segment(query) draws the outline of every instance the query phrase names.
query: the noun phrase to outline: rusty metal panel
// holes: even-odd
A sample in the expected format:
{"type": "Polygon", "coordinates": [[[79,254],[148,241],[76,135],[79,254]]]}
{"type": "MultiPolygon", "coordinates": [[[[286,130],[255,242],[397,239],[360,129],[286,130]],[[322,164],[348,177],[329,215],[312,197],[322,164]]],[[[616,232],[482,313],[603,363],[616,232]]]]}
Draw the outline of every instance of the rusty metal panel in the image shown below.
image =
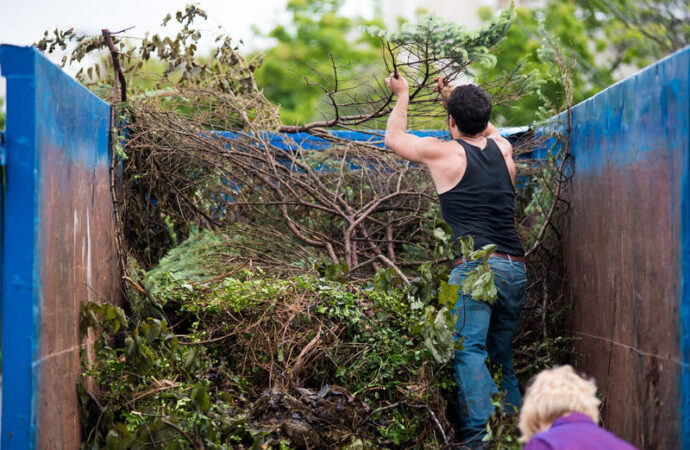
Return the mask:
{"type": "Polygon", "coordinates": [[[690,448],[688,436],[688,334],[690,330],[687,312],[690,305],[684,283],[688,270],[686,217],[690,193],[687,186],[689,142],[688,134],[690,49],[684,49],[573,108],[571,147],[575,162],[571,206],[571,220],[566,246],[566,260],[570,294],[573,302],[572,331],[577,338],[578,368],[596,379],[604,400],[603,420],[606,427],[641,448],[658,449],[690,448]]]}
{"type": "MultiPolygon", "coordinates": [[[[90,352],[90,346],[79,342],[79,304],[86,300],[119,302],[119,271],[114,242],[114,225],[109,176],[109,106],[82,87],[32,48],[2,46],[3,73],[17,73],[16,81],[8,75],[7,149],[8,153],[6,196],[8,200],[5,212],[5,242],[19,240],[26,243],[23,250],[29,257],[29,266],[13,279],[28,287],[22,297],[16,296],[11,282],[3,284],[3,357],[10,345],[30,343],[25,355],[14,360],[17,366],[3,363],[2,448],[79,448],[80,438],[77,407],[76,386],[80,373],[80,350],[90,352]],[[15,373],[28,374],[29,398],[25,392],[11,403],[5,401],[13,387],[7,380],[15,373]],[[24,130],[18,134],[12,114],[21,110],[29,120],[23,122],[24,130]],[[26,94],[22,99],[12,95],[17,80],[25,82],[26,94]],[[21,182],[30,185],[25,193],[19,189],[16,173],[26,173],[21,182]],[[25,328],[13,326],[17,314],[31,324],[25,328]],[[15,222],[16,217],[27,218],[20,224],[15,222]]],[[[19,258],[17,249],[6,244],[3,271],[5,280],[13,258],[19,258]]]]}

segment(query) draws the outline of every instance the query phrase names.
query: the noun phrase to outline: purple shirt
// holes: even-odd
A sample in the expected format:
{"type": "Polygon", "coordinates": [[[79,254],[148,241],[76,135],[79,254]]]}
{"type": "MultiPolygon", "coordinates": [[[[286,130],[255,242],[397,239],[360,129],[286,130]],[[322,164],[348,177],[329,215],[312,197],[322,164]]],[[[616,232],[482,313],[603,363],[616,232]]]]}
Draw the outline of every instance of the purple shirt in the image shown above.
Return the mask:
{"type": "Polygon", "coordinates": [[[555,420],[550,428],[533,436],[522,450],[634,450],[635,447],[620,439],[611,433],[596,425],[589,416],[579,413],[572,413],[555,420]]]}

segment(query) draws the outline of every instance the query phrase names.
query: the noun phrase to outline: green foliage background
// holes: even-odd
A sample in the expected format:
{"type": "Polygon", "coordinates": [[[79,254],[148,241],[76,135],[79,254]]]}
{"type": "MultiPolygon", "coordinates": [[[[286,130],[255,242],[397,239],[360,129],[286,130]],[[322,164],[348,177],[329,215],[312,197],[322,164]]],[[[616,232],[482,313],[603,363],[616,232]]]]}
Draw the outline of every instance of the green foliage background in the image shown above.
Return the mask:
{"type": "Polygon", "coordinates": [[[339,14],[343,0],[288,0],[287,9],[291,14],[291,22],[286,25],[278,25],[266,35],[277,40],[276,45],[263,52],[264,58],[262,67],[256,71],[256,82],[270,100],[281,106],[281,119],[285,124],[301,123],[322,119],[319,107],[324,98],[323,91],[317,85],[306,82],[305,76],[316,82],[328,84],[333,82],[333,64],[338,65],[340,82],[347,84],[342,89],[352,88],[370,81],[372,73],[378,69],[376,63],[382,55],[376,41],[359,32],[359,25],[383,25],[380,20],[366,21],[359,18],[352,19],[339,14]]]}
{"type": "MultiPolygon", "coordinates": [[[[540,79],[547,81],[538,91],[532,92],[507,106],[500,106],[494,109],[493,120],[500,125],[509,126],[519,126],[528,124],[533,121],[536,112],[547,103],[561,109],[565,106],[561,86],[554,78],[558,69],[552,64],[542,61],[539,57],[539,50],[542,46],[544,34],[540,28],[552,35],[563,45],[567,55],[575,65],[572,75],[573,97],[575,104],[591,96],[614,82],[611,71],[604,67],[597,65],[597,50],[605,49],[599,41],[592,41],[591,29],[578,18],[578,8],[574,3],[557,0],[548,0],[545,6],[540,9],[516,8],[517,18],[497,54],[497,62],[494,67],[480,70],[476,75],[480,79],[494,77],[521,64],[528,70],[538,71],[540,79]]],[[[489,8],[482,8],[479,13],[483,21],[493,20],[495,13],[489,8]]]]}
{"type": "Polygon", "coordinates": [[[588,30],[594,30],[590,38],[596,41],[599,50],[606,49],[605,61],[601,66],[614,70],[622,64],[627,64],[637,67],[644,67],[665,56],[690,44],[690,6],[686,0],[657,0],[653,1],[633,0],[575,0],[574,4],[578,6],[578,17],[585,25],[588,30]]]}
{"type": "MultiPolygon", "coordinates": [[[[620,74],[645,66],[690,42],[690,20],[681,20],[689,14],[687,4],[677,0],[660,0],[652,5],[639,0],[616,0],[612,2],[599,0],[547,0],[542,8],[516,7],[517,18],[496,55],[496,66],[472,70],[478,80],[491,79],[522,64],[525,72],[536,71],[546,83],[539,89],[508,106],[500,106],[495,109],[493,121],[500,126],[514,126],[525,125],[534,119],[534,112],[546,103],[562,106],[562,97],[554,79],[555,67],[539,60],[537,51],[542,44],[540,26],[557,38],[575,64],[572,76],[574,104],[584,100],[615,82],[620,74]],[[624,72],[616,71],[626,67],[624,72]]],[[[257,71],[257,82],[270,100],[281,106],[281,117],[285,123],[314,121],[322,118],[318,107],[328,107],[321,89],[308,83],[297,73],[312,73],[318,82],[315,70],[327,76],[331,73],[331,53],[339,64],[351,64],[342,74],[368,76],[386,76],[381,61],[382,53],[378,42],[360,32],[359,25],[383,26],[380,18],[371,22],[341,16],[342,0],[289,0],[288,7],[292,15],[290,24],[277,26],[267,35],[276,39],[276,44],[266,50],[264,66],[257,71]]],[[[496,18],[497,11],[485,6],[478,12],[484,23],[496,18]]]]}

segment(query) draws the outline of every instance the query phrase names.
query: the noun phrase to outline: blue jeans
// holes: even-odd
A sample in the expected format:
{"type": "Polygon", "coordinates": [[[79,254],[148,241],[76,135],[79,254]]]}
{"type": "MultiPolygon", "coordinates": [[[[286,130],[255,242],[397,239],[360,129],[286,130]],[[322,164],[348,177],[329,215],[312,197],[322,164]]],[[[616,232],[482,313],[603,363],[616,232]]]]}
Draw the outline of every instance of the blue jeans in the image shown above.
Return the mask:
{"type": "MultiPolygon", "coordinates": [[[[482,446],[481,441],[485,434],[486,424],[494,409],[490,399],[498,391],[486,365],[487,352],[493,362],[500,365],[502,372],[502,389],[506,391],[506,409],[512,411],[511,405],[520,408],[521,397],[516,376],[512,368],[512,341],[524,302],[527,281],[524,263],[493,256],[488,260],[494,273],[498,296],[493,305],[483,301],[477,301],[459,291],[459,298],[453,312],[458,315],[456,327],[456,340],[464,335],[463,349],[455,352],[453,367],[454,377],[458,386],[458,396],[460,423],[460,437],[469,447],[482,446]]],[[[449,284],[461,285],[462,281],[469,272],[477,266],[477,261],[457,265],[450,274],[449,284]]]]}

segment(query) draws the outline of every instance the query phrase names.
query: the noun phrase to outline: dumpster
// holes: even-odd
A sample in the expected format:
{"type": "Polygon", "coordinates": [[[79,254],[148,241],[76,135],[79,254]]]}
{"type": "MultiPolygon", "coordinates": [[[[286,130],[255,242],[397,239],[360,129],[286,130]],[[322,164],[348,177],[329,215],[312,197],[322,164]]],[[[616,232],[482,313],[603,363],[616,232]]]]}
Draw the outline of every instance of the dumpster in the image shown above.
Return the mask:
{"type": "MultiPolygon", "coordinates": [[[[574,160],[568,229],[564,239],[564,267],[572,309],[568,333],[577,338],[575,366],[596,379],[604,399],[603,426],[641,448],[690,448],[690,136],[690,48],[685,48],[572,108],[570,148],[574,160]]],[[[120,275],[115,243],[109,148],[111,108],[48,61],[36,49],[0,45],[0,74],[7,79],[7,124],[0,155],[4,176],[2,187],[2,271],[2,448],[13,449],[58,447],[77,448],[80,440],[76,386],[80,373],[80,352],[90,352],[88,340],[82,345],[79,334],[79,304],[84,301],[120,302],[120,275]]]]}

